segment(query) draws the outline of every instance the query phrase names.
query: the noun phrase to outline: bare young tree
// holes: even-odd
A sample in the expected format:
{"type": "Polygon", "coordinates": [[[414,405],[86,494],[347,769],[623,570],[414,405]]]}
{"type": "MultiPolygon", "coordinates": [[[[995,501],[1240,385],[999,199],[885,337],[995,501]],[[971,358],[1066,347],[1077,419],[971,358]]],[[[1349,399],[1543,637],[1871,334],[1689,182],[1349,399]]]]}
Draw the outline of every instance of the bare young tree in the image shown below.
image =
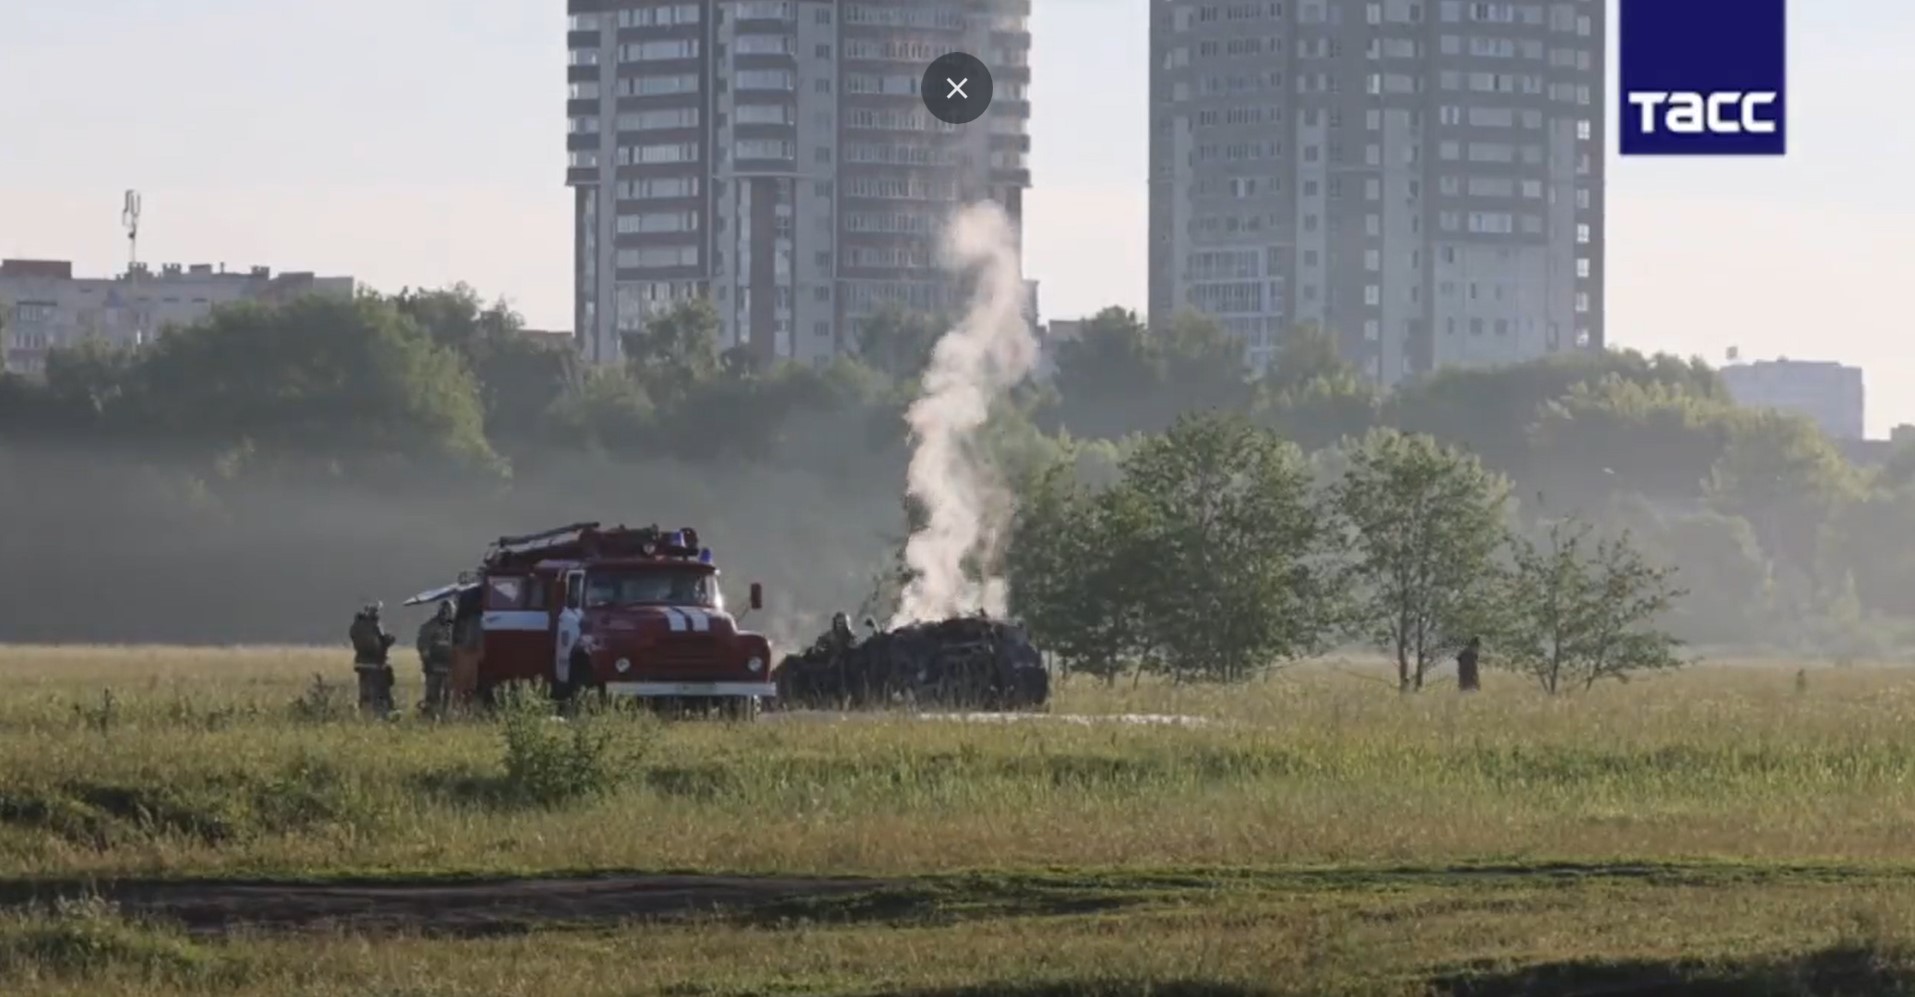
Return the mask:
{"type": "Polygon", "coordinates": [[[1592,525],[1574,518],[1552,522],[1541,544],[1524,537],[1513,540],[1515,568],[1509,584],[1507,625],[1496,660],[1502,666],[1529,675],[1550,695],[1579,687],[1586,690],[1605,677],[1625,682],[1632,673],[1671,669],[1683,664],[1674,651],[1682,642],[1655,626],[1686,592],[1671,583],[1675,569],[1651,564],[1634,548],[1626,531],[1617,537],[1595,537],[1592,525]]]}

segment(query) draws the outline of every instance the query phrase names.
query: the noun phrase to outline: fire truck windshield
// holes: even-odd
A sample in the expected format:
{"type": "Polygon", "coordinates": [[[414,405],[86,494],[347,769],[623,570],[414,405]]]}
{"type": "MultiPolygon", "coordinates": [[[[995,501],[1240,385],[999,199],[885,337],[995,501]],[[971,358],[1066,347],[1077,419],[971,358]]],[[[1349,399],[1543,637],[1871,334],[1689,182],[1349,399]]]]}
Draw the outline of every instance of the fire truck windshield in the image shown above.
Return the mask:
{"type": "Polygon", "coordinates": [[[715,606],[716,581],[710,572],[687,568],[649,567],[599,571],[588,573],[585,586],[586,608],[606,608],[647,604],[715,606]]]}

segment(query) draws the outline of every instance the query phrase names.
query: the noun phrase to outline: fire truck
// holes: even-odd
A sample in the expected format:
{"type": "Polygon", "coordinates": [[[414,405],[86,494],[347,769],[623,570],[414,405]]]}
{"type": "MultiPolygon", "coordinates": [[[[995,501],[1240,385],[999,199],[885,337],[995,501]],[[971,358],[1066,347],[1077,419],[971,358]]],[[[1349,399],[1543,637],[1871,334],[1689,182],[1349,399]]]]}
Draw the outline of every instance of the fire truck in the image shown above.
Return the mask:
{"type": "MultiPolygon", "coordinates": [[[[695,528],[605,527],[590,521],[523,536],[502,537],[488,548],[477,571],[463,572],[457,582],[413,596],[405,605],[455,600],[455,661],[451,684],[454,697],[490,702],[497,690],[515,683],[548,685],[564,694],[592,691],[678,709],[720,708],[730,718],[754,719],[762,698],[775,696],[774,661],[767,637],[741,629],[726,608],[711,550],[702,546],[695,528]],[[566,681],[558,682],[562,640],[575,625],[578,637],[568,655],[566,681]]],[[[762,587],[756,581],[749,586],[750,610],[763,608],[762,587]]]]}

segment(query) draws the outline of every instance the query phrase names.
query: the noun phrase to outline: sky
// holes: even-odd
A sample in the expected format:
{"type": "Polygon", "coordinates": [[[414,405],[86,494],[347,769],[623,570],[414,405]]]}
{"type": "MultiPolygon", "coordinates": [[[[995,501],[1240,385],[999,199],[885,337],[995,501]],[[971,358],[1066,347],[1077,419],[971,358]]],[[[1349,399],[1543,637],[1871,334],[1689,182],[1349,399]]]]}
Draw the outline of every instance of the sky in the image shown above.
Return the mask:
{"type": "MultiPolygon", "coordinates": [[[[141,258],[149,263],[221,263],[354,276],[384,291],[468,282],[489,298],[505,297],[537,328],[570,327],[570,194],[564,186],[564,5],[557,0],[0,0],[0,256],[70,259],[87,275],[122,271],[128,254],[119,216],[125,189],[142,191],[141,258]]],[[[1903,334],[1915,332],[1899,283],[1915,276],[1915,139],[1898,96],[1914,80],[1915,4],[1885,0],[1798,0],[1790,5],[1789,154],[1781,159],[1619,159],[1609,150],[1607,330],[1611,345],[1722,362],[1730,346],[1744,357],[1836,360],[1865,368],[1870,437],[1915,418],[1915,356],[1903,334]]],[[[1033,185],[1025,209],[1026,264],[1047,318],[1077,317],[1112,303],[1142,309],[1146,298],[1148,0],[1033,0],[1033,185]]]]}

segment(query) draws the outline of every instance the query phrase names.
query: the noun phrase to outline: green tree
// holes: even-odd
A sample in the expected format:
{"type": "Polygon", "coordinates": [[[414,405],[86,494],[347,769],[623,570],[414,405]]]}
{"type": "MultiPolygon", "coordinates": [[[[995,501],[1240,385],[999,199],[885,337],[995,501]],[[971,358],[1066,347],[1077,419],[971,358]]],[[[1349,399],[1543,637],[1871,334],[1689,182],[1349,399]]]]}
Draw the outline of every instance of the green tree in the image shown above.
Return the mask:
{"type": "Polygon", "coordinates": [[[132,419],[127,404],[129,393],[137,390],[135,379],[141,358],[132,347],[112,345],[99,338],[89,337],[76,343],[51,349],[46,355],[44,373],[45,414],[59,427],[78,430],[127,429],[132,419]]]}
{"type": "Polygon", "coordinates": [[[1729,402],[1680,383],[1634,381],[1612,373],[1596,381],[1576,384],[1565,397],[1546,403],[1530,430],[1534,480],[1553,494],[1582,496],[1596,502],[1614,491],[1629,491],[1660,498],[1700,498],[1707,484],[1708,470],[1726,450],[1738,413],[1729,402]]]}
{"type": "Polygon", "coordinates": [[[937,315],[907,310],[895,304],[888,304],[858,322],[856,338],[857,354],[865,363],[901,384],[915,385],[928,366],[936,343],[952,325],[937,315]]]}
{"type": "Polygon", "coordinates": [[[613,366],[586,369],[577,385],[559,397],[548,411],[546,432],[555,440],[570,447],[597,449],[630,456],[647,451],[656,426],[656,407],[645,387],[628,370],[613,366]]]}
{"type": "Polygon", "coordinates": [[[1547,403],[1566,397],[1578,384],[1599,382],[1611,374],[1633,383],[1678,385],[1695,397],[1729,398],[1717,375],[1700,361],[1683,361],[1667,354],[1648,357],[1634,351],[1578,351],[1548,355],[1525,363],[1483,368],[1444,367],[1401,384],[1391,397],[1385,415],[1389,424],[1408,432],[1428,433],[1448,445],[1461,447],[1478,455],[1488,467],[1518,477],[1526,474],[1532,450],[1528,433],[1547,403]]]}
{"type": "Polygon", "coordinates": [[[1174,313],[1164,328],[1152,331],[1162,363],[1167,409],[1161,416],[1167,422],[1184,413],[1196,411],[1242,412],[1250,406],[1254,393],[1245,359],[1245,344],[1212,318],[1187,309],[1174,313]]]}
{"type": "Polygon", "coordinates": [[[1491,660],[1533,678],[1551,695],[1573,688],[1587,689],[1605,678],[1626,681],[1633,673],[1671,669],[1682,664],[1674,652],[1681,642],[1658,626],[1685,592],[1672,583],[1674,568],[1650,564],[1631,543],[1627,532],[1616,538],[1594,538],[1591,524],[1574,519],[1551,522],[1542,545],[1521,537],[1513,540],[1515,566],[1506,593],[1505,627],[1491,660]]]}
{"type": "Polygon", "coordinates": [[[1142,549],[1150,552],[1155,578],[1141,608],[1150,643],[1169,671],[1178,678],[1240,679],[1280,658],[1293,657],[1319,649],[1330,625],[1325,607],[1328,575],[1321,564],[1322,526],[1311,503],[1309,468],[1300,450],[1238,416],[1211,414],[1181,416],[1165,435],[1147,440],[1125,462],[1119,491],[1142,512],[1142,549]]]}
{"type": "Polygon", "coordinates": [[[405,289],[390,299],[399,313],[411,319],[435,341],[462,356],[478,384],[487,435],[493,441],[537,437],[547,413],[578,377],[576,348],[572,342],[527,332],[523,318],[502,299],[487,306],[473,288],[462,282],[447,288],[432,290],[405,289]]]}
{"type": "Polygon", "coordinates": [[[1905,485],[1890,489],[1880,489],[1864,497],[1843,502],[1825,530],[1822,540],[1822,561],[1818,574],[1852,587],[1855,600],[1861,612],[1915,619],[1915,550],[1897,540],[1915,534],[1915,486],[1905,485]]]}
{"type": "Polygon", "coordinates": [[[540,437],[548,414],[570,388],[578,383],[583,374],[575,345],[568,340],[554,341],[522,332],[513,332],[488,337],[475,344],[468,361],[479,388],[487,434],[494,442],[540,437]]]}
{"type": "Polygon", "coordinates": [[[456,352],[435,342],[391,304],[370,296],[351,300],[311,294],[282,304],[248,303],[221,308],[199,324],[170,332],[140,356],[137,371],[139,412],[153,430],[177,437],[274,456],[353,458],[399,457],[493,467],[495,457],[486,439],[475,382],[456,352]]]}
{"type": "Polygon", "coordinates": [[[1494,556],[1504,541],[1508,483],[1484,469],[1477,457],[1443,446],[1429,436],[1374,430],[1349,452],[1346,471],[1330,491],[1328,506],[1341,523],[1356,595],[1349,621],[1351,632],[1393,655],[1401,691],[1421,690],[1432,667],[1472,636],[1492,628],[1497,571],[1494,556]]]}
{"type": "Polygon", "coordinates": [[[1770,566],[1748,521],[1727,515],[1693,504],[1659,506],[1636,494],[1620,495],[1612,505],[1606,525],[1613,531],[1627,530],[1662,565],[1679,568],[1691,591],[1671,611],[1668,628],[1689,643],[1754,647],[1774,631],[1770,566]]]}
{"type": "Polygon", "coordinates": [[[1295,328],[1282,342],[1270,366],[1257,383],[1256,409],[1259,421],[1311,452],[1372,429],[1380,422],[1382,398],[1376,388],[1340,355],[1333,336],[1312,325],[1295,328]]]}
{"type": "Polygon", "coordinates": [[[1800,416],[1766,409],[1740,411],[1725,449],[1709,471],[1708,494],[1715,507],[1726,514],[1748,519],[1767,553],[1805,581],[1797,585],[1796,599],[1800,602],[1803,590],[1814,588],[1822,526],[1831,520],[1841,503],[1860,494],[1860,481],[1839,450],[1812,422],[1800,416]]]}
{"type": "Polygon", "coordinates": [[[1068,670],[1113,681],[1149,646],[1143,611],[1147,591],[1157,580],[1147,541],[1149,514],[1134,492],[1112,488],[1092,493],[1076,480],[1076,458],[1063,456],[1025,485],[1004,562],[1011,587],[1011,612],[1024,622],[1035,642],[1063,659],[1068,670]]]}
{"type": "Polygon", "coordinates": [[[1295,327],[1283,338],[1258,384],[1266,391],[1277,394],[1302,389],[1320,381],[1341,382],[1358,380],[1361,376],[1356,367],[1342,358],[1335,336],[1315,324],[1303,324],[1295,327]]]}
{"type": "Polygon", "coordinates": [[[1161,390],[1163,375],[1156,359],[1147,327],[1133,310],[1109,306],[1083,322],[1076,337],[1056,344],[1054,386],[1061,399],[1059,412],[1062,424],[1078,435],[1113,439],[1144,425],[1132,407],[1147,403],[1161,390]]]}
{"type": "Polygon", "coordinates": [[[647,317],[640,331],[624,333],[622,345],[626,359],[647,385],[660,395],[673,395],[694,383],[717,373],[719,366],[718,342],[720,322],[716,306],[709,297],[700,296],[679,303],[647,317]]]}
{"type": "Polygon", "coordinates": [[[475,289],[461,281],[449,287],[437,289],[404,289],[389,299],[399,313],[411,319],[436,342],[468,357],[475,355],[479,346],[486,341],[523,333],[524,320],[502,299],[489,306],[484,303],[475,289]]]}
{"type": "Polygon", "coordinates": [[[1114,438],[1133,432],[1162,432],[1182,413],[1204,411],[1238,411],[1248,408],[1254,392],[1244,361],[1244,346],[1212,319],[1187,310],[1176,313],[1158,327],[1148,329],[1134,312],[1116,307],[1104,309],[1085,322],[1077,337],[1057,344],[1054,385],[1060,400],[1057,411],[1060,423],[1079,435],[1114,438]]]}

